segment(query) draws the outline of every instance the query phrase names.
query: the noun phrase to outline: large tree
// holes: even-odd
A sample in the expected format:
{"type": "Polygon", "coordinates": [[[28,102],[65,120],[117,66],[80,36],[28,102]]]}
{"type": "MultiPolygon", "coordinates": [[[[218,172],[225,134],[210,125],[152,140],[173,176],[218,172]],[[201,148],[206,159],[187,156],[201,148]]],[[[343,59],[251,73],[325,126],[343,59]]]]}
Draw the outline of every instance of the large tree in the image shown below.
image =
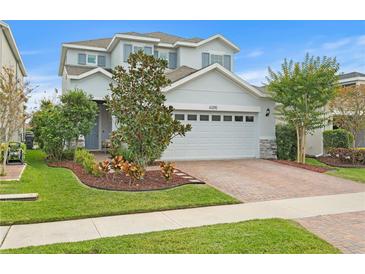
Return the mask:
{"type": "Polygon", "coordinates": [[[81,89],[76,89],[67,91],[60,97],[61,105],[61,111],[64,118],[68,121],[67,126],[69,127],[67,133],[68,133],[67,140],[70,147],[71,141],[75,139],[76,148],[78,144],[78,139],[80,135],[86,136],[91,130],[95,124],[95,122],[98,111],[97,103],[92,100],[92,96],[87,94],[81,89]]]}
{"type": "Polygon", "coordinates": [[[330,100],[334,98],[338,81],[337,73],[339,68],[336,58],[323,57],[323,58],[311,56],[307,54],[303,62],[296,62],[285,59],[281,67],[281,71],[275,72],[269,67],[268,86],[268,90],[273,98],[277,103],[277,115],[287,123],[295,127],[297,134],[297,162],[305,163],[305,135],[318,128],[324,127],[328,120],[328,116],[326,111],[326,107],[330,100]]]}
{"type": "MultiPolygon", "coordinates": [[[[2,67],[0,70],[0,144],[3,143],[9,142],[18,131],[23,128],[26,119],[25,104],[27,102],[28,96],[31,91],[28,83],[23,84],[23,79],[18,79],[14,69],[7,67],[2,67]]],[[[3,146],[0,152],[3,156],[1,156],[0,170],[0,174],[5,174],[5,167],[7,152],[7,146],[3,146]]]]}
{"type": "Polygon", "coordinates": [[[106,97],[108,109],[115,116],[117,128],[115,136],[119,136],[121,142],[126,143],[134,158],[137,163],[144,167],[147,163],[160,157],[162,153],[170,143],[173,137],[177,135],[183,135],[192,128],[190,125],[183,125],[178,121],[174,120],[172,113],[174,109],[170,106],[165,105],[166,98],[161,89],[170,83],[165,74],[167,66],[167,61],[162,59],[157,59],[152,56],[147,55],[140,51],[140,52],[130,55],[128,59],[128,69],[121,66],[116,67],[113,72],[113,82],[110,86],[111,91],[111,95],[106,97]]]}
{"type": "Polygon", "coordinates": [[[335,98],[330,102],[330,108],[334,115],[334,123],[340,127],[347,130],[352,133],[355,138],[355,144],[360,143],[359,137],[359,133],[363,130],[365,130],[365,84],[359,85],[347,86],[339,88],[335,98]]]}

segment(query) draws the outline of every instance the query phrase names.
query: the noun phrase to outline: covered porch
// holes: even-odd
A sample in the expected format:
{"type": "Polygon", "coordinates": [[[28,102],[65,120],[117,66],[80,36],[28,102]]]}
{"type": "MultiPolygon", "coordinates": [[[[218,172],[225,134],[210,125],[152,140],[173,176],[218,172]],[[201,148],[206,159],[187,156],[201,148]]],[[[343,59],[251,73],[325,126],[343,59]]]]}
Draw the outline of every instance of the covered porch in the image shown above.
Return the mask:
{"type": "Polygon", "coordinates": [[[100,151],[106,148],[104,144],[110,140],[111,133],[114,127],[114,122],[111,114],[107,109],[104,101],[95,101],[98,105],[99,112],[96,118],[95,124],[89,134],[85,136],[85,148],[92,151],[100,151]]]}

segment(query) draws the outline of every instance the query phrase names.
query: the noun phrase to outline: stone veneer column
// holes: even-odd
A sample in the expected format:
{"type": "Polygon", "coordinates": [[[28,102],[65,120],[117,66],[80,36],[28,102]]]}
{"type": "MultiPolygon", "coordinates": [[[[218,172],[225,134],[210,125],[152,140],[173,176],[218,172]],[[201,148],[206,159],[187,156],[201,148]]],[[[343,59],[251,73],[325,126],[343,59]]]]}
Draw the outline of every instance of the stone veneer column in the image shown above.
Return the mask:
{"type": "Polygon", "coordinates": [[[277,159],[277,149],[276,140],[272,139],[260,139],[259,147],[260,149],[260,158],[265,159],[277,159]]]}

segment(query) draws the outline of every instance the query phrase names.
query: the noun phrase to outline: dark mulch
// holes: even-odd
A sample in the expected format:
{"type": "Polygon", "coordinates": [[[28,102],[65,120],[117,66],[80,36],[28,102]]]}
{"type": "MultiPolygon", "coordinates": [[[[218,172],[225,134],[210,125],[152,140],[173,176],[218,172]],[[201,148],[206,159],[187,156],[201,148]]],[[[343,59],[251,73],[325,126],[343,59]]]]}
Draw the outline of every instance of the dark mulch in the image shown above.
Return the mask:
{"type": "Polygon", "coordinates": [[[155,170],[147,171],[143,180],[137,181],[130,185],[130,178],[123,173],[113,174],[109,174],[98,177],[88,174],[82,166],[72,161],[61,161],[59,162],[47,162],[48,166],[53,167],[58,167],[67,168],[73,171],[74,174],[78,177],[81,182],[90,187],[107,190],[134,191],[142,191],[159,190],[172,188],[188,184],[204,184],[204,182],[193,183],[189,182],[189,179],[185,179],[180,176],[173,174],[173,179],[167,183],[159,170],[155,170]]]}
{"type": "Polygon", "coordinates": [[[346,163],[342,162],[340,159],[327,156],[321,156],[316,158],[323,163],[327,164],[328,165],[336,167],[351,168],[365,168],[365,165],[356,164],[346,163]]]}
{"type": "Polygon", "coordinates": [[[274,161],[283,164],[287,165],[304,169],[320,173],[324,173],[331,169],[332,168],[321,167],[305,164],[298,163],[293,161],[285,160],[272,160],[274,161]]]}

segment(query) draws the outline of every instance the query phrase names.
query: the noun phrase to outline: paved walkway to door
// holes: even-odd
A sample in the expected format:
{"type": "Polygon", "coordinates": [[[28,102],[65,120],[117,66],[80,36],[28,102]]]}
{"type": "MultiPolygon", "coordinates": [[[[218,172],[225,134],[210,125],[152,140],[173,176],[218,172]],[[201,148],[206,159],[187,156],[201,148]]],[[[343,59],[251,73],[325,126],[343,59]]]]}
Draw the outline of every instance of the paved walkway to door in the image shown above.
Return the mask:
{"type": "Polygon", "coordinates": [[[55,222],[23,225],[4,226],[0,227],[0,235],[1,249],[15,248],[36,245],[40,245],[64,242],[70,242],[94,239],[122,235],[166,230],[215,224],[236,222],[257,219],[275,218],[296,219],[324,215],[345,213],[363,211],[365,210],[365,192],[357,193],[300,198],[230,205],[216,206],[136,214],[114,216],[55,222]]]}
{"type": "Polygon", "coordinates": [[[340,178],[303,169],[277,163],[269,160],[249,159],[243,160],[209,161],[195,161],[177,162],[177,166],[180,170],[208,183],[220,190],[244,202],[252,202],[314,196],[360,192],[365,191],[365,184],[357,183],[353,181],[340,178]]]}
{"type": "Polygon", "coordinates": [[[344,213],[339,214],[327,215],[304,218],[295,220],[297,221],[306,228],[325,240],[338,248],[345,253],[356,253],[365,254],[365,211],[358,212],[344,213]]]}

